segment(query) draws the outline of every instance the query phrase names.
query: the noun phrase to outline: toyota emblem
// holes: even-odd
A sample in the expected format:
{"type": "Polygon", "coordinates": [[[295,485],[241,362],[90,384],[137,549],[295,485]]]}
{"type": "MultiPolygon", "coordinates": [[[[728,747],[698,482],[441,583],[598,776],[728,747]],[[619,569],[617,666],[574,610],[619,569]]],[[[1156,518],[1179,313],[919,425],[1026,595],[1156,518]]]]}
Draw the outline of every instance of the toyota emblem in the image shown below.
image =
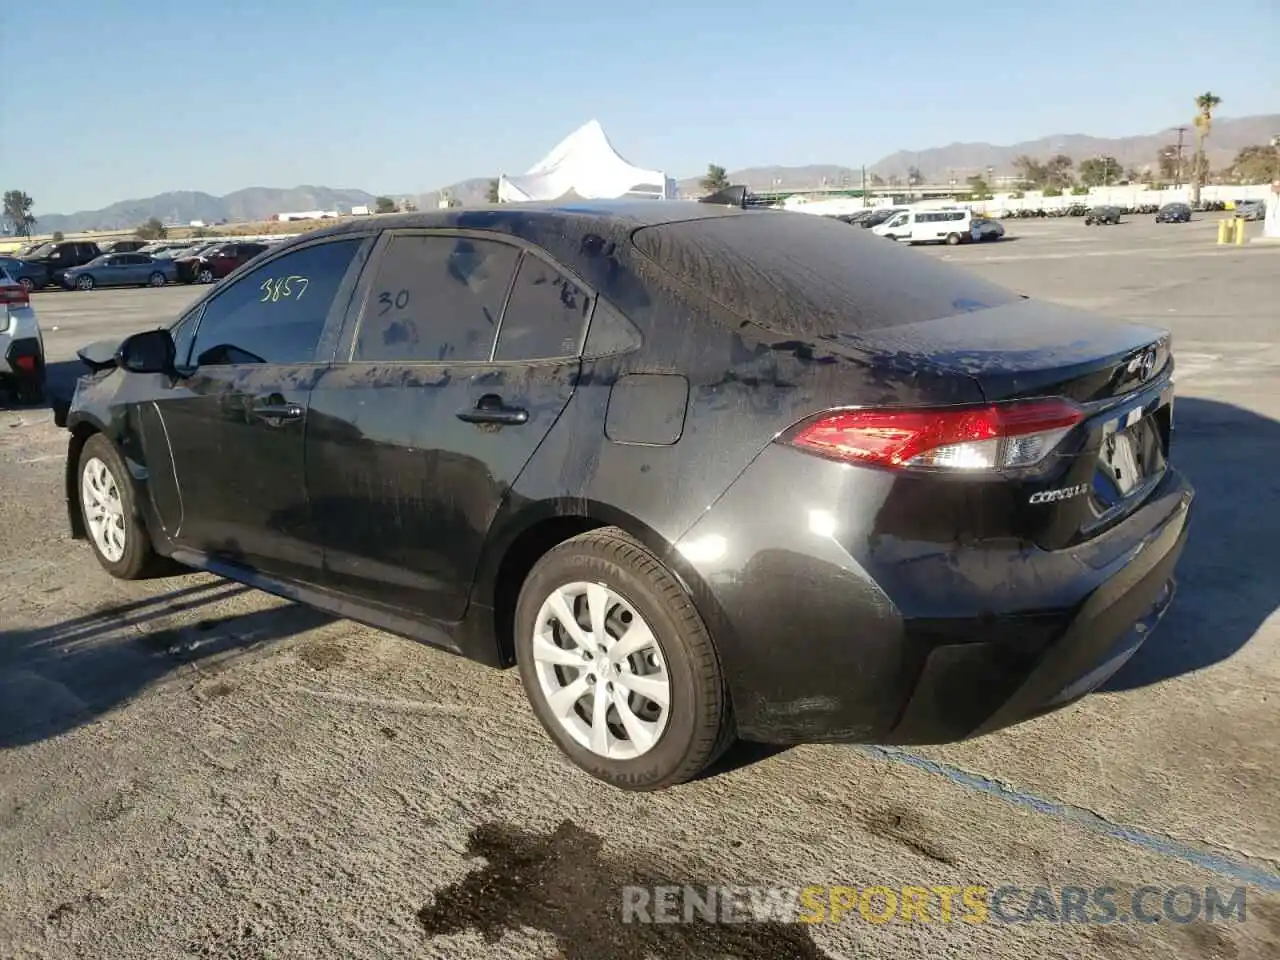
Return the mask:
{"type": "Polygon", "coordinates": [[[1144,353],[1140,358],[1138,371],[1140,380],[1144,382],[1152,376],[1156,368],[1157,356],[1157,352],[1155,348],[1151,348],[1144,353]]]}

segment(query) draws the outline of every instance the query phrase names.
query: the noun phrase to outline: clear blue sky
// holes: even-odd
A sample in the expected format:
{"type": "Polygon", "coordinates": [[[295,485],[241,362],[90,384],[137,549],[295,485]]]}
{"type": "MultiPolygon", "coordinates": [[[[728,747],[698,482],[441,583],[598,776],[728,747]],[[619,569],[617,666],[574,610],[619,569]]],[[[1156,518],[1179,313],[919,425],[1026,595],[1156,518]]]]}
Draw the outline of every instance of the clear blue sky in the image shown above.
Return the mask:
{"type": "Polygon", "coordinates": [[[711,161],[732,169],[761,164],[870,163],[891,152],[975,140],[1009,143],[1067,131],[1105,136],[1152,132],[1189,119],[1194,95],[1208,88],[1224,98],[1223,117],[1280,111],[1280,5],[1277,0],[1032,2],[937,0],[808,0],[804,2],[507,2],[503,0],[235,0],[82,0],[62,5],[29,1],[0,4],[0,189],[24,189],[36,200],[36,213],[65,213],[182,188],[222,194],[244,187],[313,184],[398,193],[426,192],[468,177],[523,172],[577,125],[598,118],[624,158],[680,176],[698,174],[711,161]]]}

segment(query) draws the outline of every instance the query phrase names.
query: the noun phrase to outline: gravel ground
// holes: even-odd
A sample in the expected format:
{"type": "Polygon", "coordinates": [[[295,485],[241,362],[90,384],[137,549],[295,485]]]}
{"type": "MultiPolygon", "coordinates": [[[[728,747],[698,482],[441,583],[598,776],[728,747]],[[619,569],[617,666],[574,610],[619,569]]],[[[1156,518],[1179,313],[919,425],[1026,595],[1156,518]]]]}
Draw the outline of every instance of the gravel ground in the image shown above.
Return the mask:
{"type": "MultiPolygon", "coordinates": [[[[1174,458],[1200,490],[1176,605],[1156,635],[1106,690],[1071,709],[973,743],[907,752],[848,747],[738,748],[713,776],[658,796],[610,792],[563,762],[530,715],[514,672],[498,672],[196,573],[137,585],[110,581],[83,545],[68,540],[60,495],[65,441],[46,410],[0,410],[0,943],[0,956],[65,958],[272,957],[624,958],[1099,957],[1272,958],[1280,954],[1280,809],[1277,805],[1280,565],[1280,355],[1275,284],[1280,248],[1215,248],[1212,221],[1158,227],[1142,217],[1114,228],[1086,228],[1077,221],[1006,222],[1012,239],[998,245],[925,250],[1028,293],[1171,327],[1180,363],[1174,458]],[[733,924],[624,924],[622,887],[636,885],[1018,887],[1047,889],[1114,887],[1120,911],[1114,924],[1055,922],[1043,909],[1033,922],[926,921],[874,923],[853,911],[839,923],[801,924],[763,917],[733,924]],[[1245,918],[1125,919],[1136,890],[1158,888],[1145,902],[1158,912],[1169,887],[1246,889],[1245,918]]],[[[76,346],[173,317],[199,291],[176,289],[36,295],[55,378],[66,382],[76,346]]]]}

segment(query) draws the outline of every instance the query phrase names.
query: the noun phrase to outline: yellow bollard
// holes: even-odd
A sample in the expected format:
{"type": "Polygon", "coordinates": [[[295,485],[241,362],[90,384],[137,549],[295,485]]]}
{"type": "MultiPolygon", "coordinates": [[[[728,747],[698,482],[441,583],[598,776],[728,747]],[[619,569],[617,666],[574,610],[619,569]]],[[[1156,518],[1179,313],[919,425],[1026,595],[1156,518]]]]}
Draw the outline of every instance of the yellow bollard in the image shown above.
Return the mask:
{"type": "Polygon", "coordinates": [[[1233,219],[1224,219],[1219,222],[1218,236],[1217,241],[1218,245],[1224,245],[1230,242],[1232,229],[1233,219]]]}
{"type": "Polygon", "coordinates": [[[1235,232],[1234,243],[1239,246],[1245,244],[1246,232],[1245,221],[1240,218],[1233,218],[1235,225],[1235,232]]]}

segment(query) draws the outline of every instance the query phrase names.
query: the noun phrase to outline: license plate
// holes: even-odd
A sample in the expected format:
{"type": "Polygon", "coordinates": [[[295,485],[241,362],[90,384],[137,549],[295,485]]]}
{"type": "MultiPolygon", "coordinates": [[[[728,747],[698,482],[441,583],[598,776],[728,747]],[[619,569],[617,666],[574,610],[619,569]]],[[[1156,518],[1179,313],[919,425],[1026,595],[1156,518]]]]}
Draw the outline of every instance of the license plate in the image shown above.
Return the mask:
{"type": "Polygon", "coordinates": [[[1160,410],[1169,410],[1167,405],[1143,417],[1140,409],[1133,410],[1106,432],[1098,455],[1097,472],[1105,490],[1104,500],[1123,499],[1164,467],[1164,451],[1158,418],[1163,415],[1160,410]]]}
{"type": "Polygon", "coordinates": [[[1106,472],[1111,482],[1122,497],[1128,495],[1141,481],[1145,475],[1137,447],[1131,434],[1132,427],[1123,431],[1115,433],[1105,439],[1099,456],[1100,464],[1106,472]]]}

